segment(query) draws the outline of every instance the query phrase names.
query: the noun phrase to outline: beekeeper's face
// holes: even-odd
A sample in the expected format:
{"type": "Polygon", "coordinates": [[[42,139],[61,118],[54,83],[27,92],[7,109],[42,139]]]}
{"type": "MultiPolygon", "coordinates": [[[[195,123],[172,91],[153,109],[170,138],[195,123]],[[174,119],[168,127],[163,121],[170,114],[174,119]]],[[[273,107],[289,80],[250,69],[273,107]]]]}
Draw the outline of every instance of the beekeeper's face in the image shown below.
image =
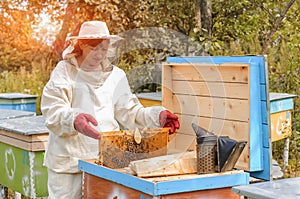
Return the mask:
{"type": "Polygon", "coordinates": [[[94,46],[86,44],[82,44],[81,46],[82,52],[82,56],[84,64],[93,67],[99,67],[103,61],[106,57],[108,50],[109,44],[109,40],[102,40],[98,45],[94,46]]]}

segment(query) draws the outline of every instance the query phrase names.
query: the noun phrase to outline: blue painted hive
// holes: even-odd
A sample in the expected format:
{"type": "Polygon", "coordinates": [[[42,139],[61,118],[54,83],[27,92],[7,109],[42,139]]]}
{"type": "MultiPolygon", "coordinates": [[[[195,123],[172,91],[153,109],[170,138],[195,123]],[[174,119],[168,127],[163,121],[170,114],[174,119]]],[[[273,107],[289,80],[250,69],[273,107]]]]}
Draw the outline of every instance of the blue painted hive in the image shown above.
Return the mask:
{"type": "Polygon", "coordinates": [[[193,149],[195,145],[195,136],[191,126],[192,121],[193,122],[217,135],[224,135],[237,140],[244,140],[248,143],[237,163],[236,167],[250,172],[252,176],[268,180],[270,179],[270,159],[271,155],[270,150],[269,129],[269,112],[268,108],[269,104],[267,68],[267,61],[265,56],[243,56],[223,57],[169,57],[163,67],[163,74],[162,105],[179,115],[182,125],[178,132],[171,141],[168,148],[181,151],[189,149],[193,149]]]}
{"type": "Polygon", "coordinates": [[[6,109],[17,110],[28,111],[32,112],[36,112],[36,101],[37,97],[36,95],[32,95],[20,93],[0,93],[0,108],[6,109]]]}

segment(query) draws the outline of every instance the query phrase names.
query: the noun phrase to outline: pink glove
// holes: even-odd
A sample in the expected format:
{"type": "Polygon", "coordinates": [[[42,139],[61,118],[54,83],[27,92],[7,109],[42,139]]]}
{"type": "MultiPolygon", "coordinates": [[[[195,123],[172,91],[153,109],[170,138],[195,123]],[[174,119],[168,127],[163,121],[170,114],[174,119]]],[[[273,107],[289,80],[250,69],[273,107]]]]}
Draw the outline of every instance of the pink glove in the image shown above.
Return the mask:
{"type": "Polygon", "coordinates": [[[170,129],[169,134],[173,134],[176,130],[180,128],[180,124],[178,120],[178,117],[174,114],[173,114],[169,111],[167,110],[165,110],[160,112],[159,119],[161,127],[169,127],[170,129]]]}
{"type": "Polygon", "coordinates": [[[100,133],[90,126],[90,123],[97,127],[98,123],[94,117],[88,114],[80,113],[82,114],[77,115],[74,122],[74,128],[79,132],[87,136],[91,137],[95,139],[100,139],[101,137],[100,133]]]}

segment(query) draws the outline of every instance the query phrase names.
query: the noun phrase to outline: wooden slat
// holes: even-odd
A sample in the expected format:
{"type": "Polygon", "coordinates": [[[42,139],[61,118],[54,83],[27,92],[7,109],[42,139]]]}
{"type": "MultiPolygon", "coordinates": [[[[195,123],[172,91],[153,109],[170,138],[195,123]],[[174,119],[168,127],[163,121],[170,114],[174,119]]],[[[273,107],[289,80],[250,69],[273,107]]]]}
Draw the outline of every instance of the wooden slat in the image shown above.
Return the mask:
{"type": "Polygon", "coordinates": [[[180,81],[174,80],[173,83],[173,93],[178,94],[194,95],[201,96],[209,96],[227,98],[245,99],[249,99],[249,91],[248,84],[242,83],[234,83],[214,82],[210,82],[188,81],[180,81]]]}
{"type": "Polygon", "coordinates": [[[231,187],[227,188],[221,188],[217,189],[205,190],[190,192],[180,193],[176,194],[164,195],[159,199],[230,199],[241,199],[241,197],[237,194],[236,194],[231,191],[231,187]]]}
{"type": "Polygon", "coordinates": [[[22,134],[17,133],[4,130],[0,129],[0,135],[1,135],[13,138],[20,140],[26,141],[27,142],[31,142],[46,141],[48,140],[48,136],[49,136],[48,132],[43,134],[24,135],[22,134]]]}
{"type": "Polygon", "coordinates": [[[28,142],[21,140],[20,140],[13,138],[2,135],[0,135],[0,138],[1,142],[17,147],[28,151],[45,151],[46,145],[47,145],[47,141],[37,142],[28,142]]]}
{"type": "Polygon", "coordinates": [[[231,137],[236,137],[236,139],[240,140],[244,140],[248,141],[249,140],[249,136],[245,136],[245,133],[249,131],[249,125],[247,122],[235,121],[219,119],[215,118],[211,118],[195,116],[178,114],[179,119],[181,126],[178,132],[184,134],[191,135],[195,136],[195,134],[191,124],[194,123],[209,131],[214,133],[216,135],[227,135],[231,137]]]}
{"type": "Polygon", "coordinates": [[[162,105],[168,109],[171,110],[173,110],[172,89],[173,91],[172,72],[172,67],[166,65],[165,67],[163,64],[162,77],[163,77],[162,80],[162,105]]]}
{"type": "Polygon", "coordinates": [[[239,82],[248,83],[249,77],[249,65],[247,64],[226,64],[220,65],[206,64],[198,64],[192,63],[194,64],[179,64],[173,65],[172,70],[172,76],[173,80],[184,80],[203,81],[207,82],[210,81],[217,82],[215,81],[222,82],[239,82]]]}
{"type": "Polygon", "coordinates": [[[173,110],[175,113],[179,113],[191,115],[208,117],[217,118],[223,118],[228,120],[249,121],[249,104],[248,100],[227,99],[225,98],[204,97],[200,96],[177,95],[173,95],[173,110]]]}
{"type": "Polygon", "coordinates": [[[192,152],[188,152],[157,157],[153,158],[145,159],[136,161],[132,161],[129,166],[130,169],[139,177],[146,177],[163,176],[176,175],[196,173],[197,171],[197,166],[196,153],[197,152],[193,151],[192,152]]]}
{"type": "Polygon", "coordinates": [[[222,176],[230,175],[235,174],[241,174],[245,172],[241,170],[231,170],[233,171],[228,171],[220,173],[201,174],[189,174],[174,176],[156,177],[149,178],[145,178],[143,179],[152,182],[159,182],[170,181],[181,180],[185,180],[199,178],[215,177],[222,176]]]}

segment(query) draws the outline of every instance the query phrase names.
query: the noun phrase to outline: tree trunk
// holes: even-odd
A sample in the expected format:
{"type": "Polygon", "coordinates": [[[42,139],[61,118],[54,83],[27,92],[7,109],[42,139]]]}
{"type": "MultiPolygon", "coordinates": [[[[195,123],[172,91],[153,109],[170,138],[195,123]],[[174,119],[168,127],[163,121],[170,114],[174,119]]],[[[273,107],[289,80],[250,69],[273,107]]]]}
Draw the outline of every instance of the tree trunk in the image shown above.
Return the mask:
{"type": "MultiPolygon", "coordinates": [[[[195,0],[195,13],[196,27],[199,29],[201,29],[201,32],[205,35],[207,39],[206,41],[209,46],[211,45],[212,33],[212,9],[211,0],[195,0]]],[[[206,55],[206,49],[202,49],[201,51],[201,55],[206,55]]]]}
{"type": "Polygon", "coordinates": [[[201,0],[195,0],[195,13],[196,27],[200,29],[201,29],[201,0]]]}
{"type": "Polygon", "coordinates": [[[195,0],[195,13],[196,27],[201,29],[204,34],[206,35],[209,40],[211,40],[212,34],[212,11],[211,0],[195,0]]]}
{"type": "Polygon", "coordinates": [[[212,11],[211,0],[200,0],[200,7],[201,23],[201,27],[203,32],[207,37],[209,40],[210,41],[211,41],[212,35],[212,11]]]}
{"type": "Polygon", "coordinates": [[[65,45],[65,40],[69,31],[70,25],[71,22],[74,15],[75,15],[76,9],[76,5],[72,3],[68,3],[64,17],[62,27],[56,37],[56,39],[53,44],[55,52],[59,60],[63,59],[62,58],[62,53],[64,49],[65,45]]]}

